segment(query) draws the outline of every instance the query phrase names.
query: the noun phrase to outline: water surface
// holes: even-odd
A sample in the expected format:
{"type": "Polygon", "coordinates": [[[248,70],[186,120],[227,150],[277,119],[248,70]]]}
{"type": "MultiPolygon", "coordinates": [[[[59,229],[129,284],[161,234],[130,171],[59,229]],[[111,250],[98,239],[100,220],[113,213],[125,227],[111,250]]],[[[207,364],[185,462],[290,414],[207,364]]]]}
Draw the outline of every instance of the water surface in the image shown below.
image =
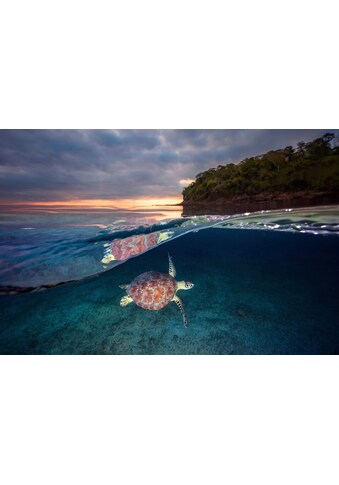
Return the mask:
{"type": "Polygon", "coordinates": [[[339,265],[339,207],[328,207],[255,213],[230,216],[200,216],[183,219],[179,213],[162,214],[160,210],[144,213],[66,214],[5,214],[0,217],[0,283],[4,294],[0,298],[0,352],[7,354],[328,354],[339,353],[338,269],[339,265]],[[118,303],[125,293],[118,285],[130,282],[135,276],[149,270],[168,272],[167,252],[172,255],[178,278],[194,281],[194,289],[179,293],[185,305],[189,325],[185,330],[178,307],[173,303],[158,312],[144,310],[132,303],[123,309],[118,303]],[[123,262],[102,263],[104,245],[115,239],[162,230],[171,231],[170,239],[146,252],[123,262]],[[74,282],[41,290],[42,285],[62,283],[69,280],[74,282]],[[16,290],[30,287],[30,291],[20,294],[16,290]]]}

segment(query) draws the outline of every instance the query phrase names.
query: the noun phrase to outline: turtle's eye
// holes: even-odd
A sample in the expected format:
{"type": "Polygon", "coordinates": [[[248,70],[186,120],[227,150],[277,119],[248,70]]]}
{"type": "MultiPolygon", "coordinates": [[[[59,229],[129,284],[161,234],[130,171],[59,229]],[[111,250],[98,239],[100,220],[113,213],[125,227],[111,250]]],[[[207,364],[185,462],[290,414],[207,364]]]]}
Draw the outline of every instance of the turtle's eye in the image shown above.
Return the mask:
{"type": "Polygon", "coordinates": [[[190,289],[191,288],[195,285],[191,282],[189,281],[187,281],[186,284],[186,288],[190,289]]]}

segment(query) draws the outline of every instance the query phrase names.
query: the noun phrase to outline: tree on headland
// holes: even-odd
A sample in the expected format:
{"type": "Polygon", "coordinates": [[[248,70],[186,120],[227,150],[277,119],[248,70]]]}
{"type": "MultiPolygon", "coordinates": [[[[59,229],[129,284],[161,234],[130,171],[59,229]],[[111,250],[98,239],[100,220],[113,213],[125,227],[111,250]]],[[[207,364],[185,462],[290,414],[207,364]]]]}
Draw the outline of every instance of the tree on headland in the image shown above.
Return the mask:
{"type": "Polygon", "coordinates": [[[236,164],[232,163],[223,165],[219,164],[216,169],[212,168],[198,174],[195,181],[183,190],[184,201],[212,200],[223,197],[230,197],[246,195],[250,196],[265,193],[308,191],[339,192],[339,151],[334,142],[334,133],[325,133],[323,136],[307,143],[300,141],[296,149],[290,146],[277,150],[272,150],[264,154],[247,158],[236,164]]]}
{"type": "Polygon", "coordinates": [[[314,159],[328,155],[331,151],[331,147],[330,143],[334,137],[334,133],[326,133],[321,137],[314,140],[306,144],[306,158],[314,159]]]}
{"type": "Polygon", "coordinates": [[[306,143],[303,141],[301,141],[297,143],[297,147],[298,147],[297,151],[298,155],[302,156],[303,157],[305,153],[305,151],[306,143]]]}
{"type": "Polygon", "coordinates": [[[285,159],[286,161],[290,161],[292,156],[294,152],[294,148],[292,146],[288,146],[286,147],[285,147],[283,151],[285,155],[285,159]]]}
{"type": "Polygon", "coordinates": [[[333,140],[335,135],[333,134],[335,133],[327,133],[323,135],[322,139],[323,139],[325,144],[328,146],[329,146],[331,141],[333,140]]]}

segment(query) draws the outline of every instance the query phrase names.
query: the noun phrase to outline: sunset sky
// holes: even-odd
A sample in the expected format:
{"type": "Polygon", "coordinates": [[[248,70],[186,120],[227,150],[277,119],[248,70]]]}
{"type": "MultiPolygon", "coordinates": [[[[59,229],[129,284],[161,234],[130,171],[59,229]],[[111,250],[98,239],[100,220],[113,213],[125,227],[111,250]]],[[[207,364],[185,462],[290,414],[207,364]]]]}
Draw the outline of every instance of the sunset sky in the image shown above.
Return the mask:
{"type": "Polygon", "coordinates": [[[197,173],[220,164],[235,163],[246,157],[260,154],[272,149],[282,148],[288,145],[296,146],[297,141],[309,141],[332,129],[316,130],[0,130],[0,202],[1,206],[29,204],[53,207],[134,208],[156,204],[180,203],[182,189],[192,181],[197,173]]]}

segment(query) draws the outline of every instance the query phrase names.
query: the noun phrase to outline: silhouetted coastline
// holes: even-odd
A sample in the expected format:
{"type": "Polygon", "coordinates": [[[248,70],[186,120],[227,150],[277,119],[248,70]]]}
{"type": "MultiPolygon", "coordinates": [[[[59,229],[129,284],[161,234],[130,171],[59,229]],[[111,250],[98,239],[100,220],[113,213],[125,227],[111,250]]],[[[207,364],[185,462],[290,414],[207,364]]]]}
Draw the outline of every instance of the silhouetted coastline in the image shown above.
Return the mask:
{"type": "Polygon", "coordinates": [[[319,206],[339,204],[339,194],[314,193],[306,192],[295,192],[297,193],[261,194],[250,197],[245,195],[231,198],[222,198],[212,201],[183,201],[183,216],[202,215],[210,214],[211,215],[230,215],[248,212],[255,212],[263,210],[273,210],[319,206]]]}

